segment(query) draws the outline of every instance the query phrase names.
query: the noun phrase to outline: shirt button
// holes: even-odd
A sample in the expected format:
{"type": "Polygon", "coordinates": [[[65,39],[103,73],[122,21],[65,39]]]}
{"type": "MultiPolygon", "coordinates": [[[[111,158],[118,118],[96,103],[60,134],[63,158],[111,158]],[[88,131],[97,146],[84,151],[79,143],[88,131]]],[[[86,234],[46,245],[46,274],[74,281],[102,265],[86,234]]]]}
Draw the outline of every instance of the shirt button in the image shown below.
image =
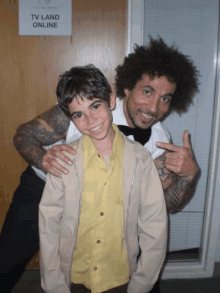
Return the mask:
{"type": "Polygon", "coordinates": [[[97,271],[98,268],[96,267],[92,268],[95,270],[93,271],[97,271]]]}
{"type": "Polygon", "coordinates": [[[99,240],[97,240],[97,243],[100,244],[102,242],[99,240]]]}
{"type": "Polygon", "coordinates": [[[102,212],[99,214],[102,216],[104,216],[104,213],[102,212]]]}

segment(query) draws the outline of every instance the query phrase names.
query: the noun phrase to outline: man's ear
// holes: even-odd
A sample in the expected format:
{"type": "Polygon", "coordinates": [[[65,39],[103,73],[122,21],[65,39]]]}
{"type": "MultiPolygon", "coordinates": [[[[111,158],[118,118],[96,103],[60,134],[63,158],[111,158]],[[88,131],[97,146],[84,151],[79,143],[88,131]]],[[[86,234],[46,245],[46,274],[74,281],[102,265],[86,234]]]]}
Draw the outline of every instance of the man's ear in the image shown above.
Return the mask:
{"type": "Polygon", "coordinates": [[[129,95],[130,94],[130,90],[128,89],[124,89],[125,97],[129,95]]]}
{"type": "Polygon", "coordinates": [[[112,92],[110,96],[110,110],[114,110],[116,106],[116,97],[115,93],[112,92]]]}

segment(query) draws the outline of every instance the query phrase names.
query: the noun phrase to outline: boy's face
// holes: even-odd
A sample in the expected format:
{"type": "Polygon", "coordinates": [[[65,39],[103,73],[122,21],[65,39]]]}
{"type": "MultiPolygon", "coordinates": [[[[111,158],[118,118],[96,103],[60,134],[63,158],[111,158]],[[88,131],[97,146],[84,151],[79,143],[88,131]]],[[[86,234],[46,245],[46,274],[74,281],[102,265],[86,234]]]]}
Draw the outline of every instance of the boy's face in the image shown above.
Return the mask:
{"type": "Polygon", "coordinates": [[[68,106],[70,114],[71,114],[71,118],[73,122],[77,128],[82,134],[90,136],[93,142],[96,140],[102,140],[108,136],[112,129],[112,117],[111,112],[115,107],[115,97],[112,93],[110,100],[110,108],[107,103],[107,102],[99,98],[95,98],[91,100],[84,98],[83,99],[79,98],[74,98],[72,102],[68,106]]]}

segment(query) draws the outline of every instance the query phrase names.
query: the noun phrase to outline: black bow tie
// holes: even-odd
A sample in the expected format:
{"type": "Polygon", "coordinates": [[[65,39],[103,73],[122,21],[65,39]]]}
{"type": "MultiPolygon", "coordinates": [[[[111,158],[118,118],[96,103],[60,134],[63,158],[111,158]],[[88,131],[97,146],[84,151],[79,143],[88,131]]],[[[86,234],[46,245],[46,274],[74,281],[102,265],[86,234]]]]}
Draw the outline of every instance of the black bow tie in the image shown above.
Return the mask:
{"type": "Polygon", "coordinates": [[[122,125],[118,125],[119,130],[127,136],[132,135],[133,135],[134,139],[139,142],[143,145],[149,141],[151,134],[151,127],[147,129],[135,128],[131,128],[127,126],[122,125]]]}

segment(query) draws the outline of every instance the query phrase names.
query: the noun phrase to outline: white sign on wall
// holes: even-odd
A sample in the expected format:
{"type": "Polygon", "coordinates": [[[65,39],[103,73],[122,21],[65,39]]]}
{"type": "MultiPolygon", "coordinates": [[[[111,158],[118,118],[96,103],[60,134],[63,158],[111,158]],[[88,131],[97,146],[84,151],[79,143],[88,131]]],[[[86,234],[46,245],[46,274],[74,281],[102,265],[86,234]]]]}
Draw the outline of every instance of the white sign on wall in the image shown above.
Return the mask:
{"type": "Polygon", "coordinates": [[[70,36],[72,31],[72,0],[19,0],[19,35],[24,35],[28,36],[33,35],[63,35],[70,36]]]}

